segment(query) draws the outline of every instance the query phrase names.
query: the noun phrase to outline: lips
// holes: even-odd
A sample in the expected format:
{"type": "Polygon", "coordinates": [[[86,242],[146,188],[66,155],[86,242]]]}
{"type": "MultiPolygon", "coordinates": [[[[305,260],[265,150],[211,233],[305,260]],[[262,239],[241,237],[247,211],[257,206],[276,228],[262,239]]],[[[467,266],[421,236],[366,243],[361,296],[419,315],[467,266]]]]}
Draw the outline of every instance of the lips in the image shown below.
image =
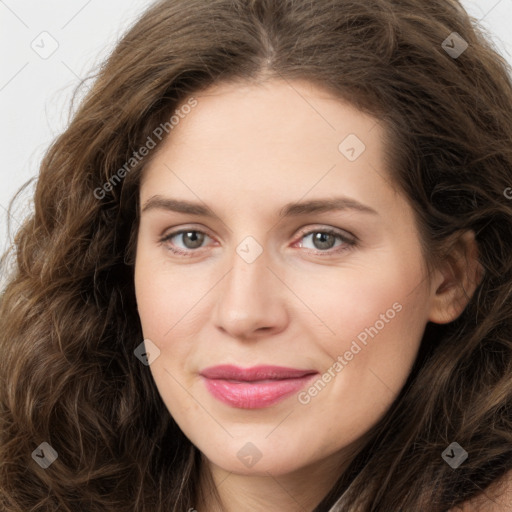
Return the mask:
{"type": "Polygon", "coordinates": [[[314,370],[296,369],[278,366],[258,366],[245,369],[230,365],[220,365],[202,370],[200,374],[203,378],[207,390],[218,400],[233,407],[248,409],[262,408],[272,405],[298,391],[318,373],[314,370]]]}
{"type": "Polygon", "coordinates": [[[305,370],[295,369],[277,366],[257,366],[245,369],[230,365],[221,365],[204,369],[200,374],[207,378],[212,379],[235,380],[248,382],[252,381],[271,380],[299,378],[312,373],[318,373],[314,370],[305,370]]]}

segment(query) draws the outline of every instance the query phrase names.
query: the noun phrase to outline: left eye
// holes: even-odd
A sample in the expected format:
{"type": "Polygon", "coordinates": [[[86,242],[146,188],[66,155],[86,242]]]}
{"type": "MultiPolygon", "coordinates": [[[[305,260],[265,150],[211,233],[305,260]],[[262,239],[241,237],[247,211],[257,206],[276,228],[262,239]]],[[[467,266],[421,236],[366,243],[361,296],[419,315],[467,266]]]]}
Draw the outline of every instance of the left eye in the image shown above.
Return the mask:
{"type": "MultiPolygon", "coordinates": [[[[317,229],[302,234],[300,241],[312,236],[313,249],[318,253],[340,252],[347,249],[356,244],[355,240],[337,231],[330,229],[321,230],[317,229]],[[336,239],[342,241],[338,245],[338,249],[334,251],[328,251],[334,247],[336,239]]],[[[194,230],[181,230],[165,236],[161,241],[163,243],[171,242],[175,237],[182,237],[183,247],[176,247],[174,243],[168,243],[168,249],[177,254],[189,255],[201,247],[206,238],[211,238],[202,231],[194,230]]],[[[304,244],[302,241],[299,246],[304,248],[304,244]]]]}
{"type": "MultiPolygon", "coordinates": [[[[328,229],[326,230],[318,230],[310,231],[302,235],[301,240],[310,237],[313,244],[313,249],[321,252],[325,252],[328,250],[333,248],[337,238],[342,242],[338,246],[342,246],[341,250],[348,248],[347,246],[355,245],[355,241],[336,231],[328,229]]],[[[300,247],[304,247],[303,242],[300,247]]]]}

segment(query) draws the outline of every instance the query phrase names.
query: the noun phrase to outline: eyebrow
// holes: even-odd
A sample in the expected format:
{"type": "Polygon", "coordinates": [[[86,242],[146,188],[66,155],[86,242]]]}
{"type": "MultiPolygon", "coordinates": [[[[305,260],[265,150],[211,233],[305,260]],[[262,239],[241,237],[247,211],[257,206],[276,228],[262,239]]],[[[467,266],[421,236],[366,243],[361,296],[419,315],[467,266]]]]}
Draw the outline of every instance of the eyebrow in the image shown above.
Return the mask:
{"type": "MultiPolygon", "coordinates": [[[[375,215],[379,215],[374,209],[355,200],[347,197],[337,197],[289,203],[282,208],[279,213],[279,218],[293,217],[317,213],[322,213],[334,211],[354,210],[375,215]]],[[[142,208],[142,212],[156,209],[177,212],[192,215],[211,217],[219,218],[208,207],[200,203],[193,202],[164,197],[157,195],[147,200],[142,208]]]]}

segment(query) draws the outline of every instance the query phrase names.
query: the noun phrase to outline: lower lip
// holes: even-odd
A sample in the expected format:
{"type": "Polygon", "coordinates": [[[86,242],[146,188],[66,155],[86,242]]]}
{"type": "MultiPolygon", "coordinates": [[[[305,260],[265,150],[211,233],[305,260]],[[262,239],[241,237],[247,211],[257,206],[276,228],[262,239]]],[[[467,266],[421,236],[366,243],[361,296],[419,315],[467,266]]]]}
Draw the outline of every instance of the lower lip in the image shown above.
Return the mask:
{"type": "Polygon", "coordinates": [[[297,392],[305,386],[316,374],[310,374],[303,377],[278,380],[248,382],[244,382],[229,380],[203,378],[207,389],[213,396],[222,402],[236,408],[251,409],[256,409],[270,406],[297,392]]]}

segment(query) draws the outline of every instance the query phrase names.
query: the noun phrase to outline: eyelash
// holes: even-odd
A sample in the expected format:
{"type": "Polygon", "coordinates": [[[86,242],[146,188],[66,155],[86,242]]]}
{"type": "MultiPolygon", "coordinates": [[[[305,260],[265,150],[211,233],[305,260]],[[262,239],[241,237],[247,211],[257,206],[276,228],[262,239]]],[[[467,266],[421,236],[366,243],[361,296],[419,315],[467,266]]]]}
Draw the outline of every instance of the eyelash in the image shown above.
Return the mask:
{"type": "MultiPolygon", "coordinates": [[[[323,229],[316,229],[301,233],[299,240],[316,233],[328,234],[336,237],[342,241],[344,245],[335,249],[332,248],[324,251],[316,250],[316,251],[309,249],[308,251],[314,255],[327,256],[337,255],[349,250],[357,245],[357,239],[348,237],[336,230],[329,228],[323,229]]],[[[196,229],[182,229],[163,236],[159,242],[163,244],[168,242],[173,238],[181,234],[191,232],[204,234],[210,238],[208,234],[196,229]]],[[[181,249],[177,249],[167,245],[167,249],[171,251],[172,253],[187,257],[193,257],[202,248],[194,249],[190,249],[186,251],[181,249]]]]}

